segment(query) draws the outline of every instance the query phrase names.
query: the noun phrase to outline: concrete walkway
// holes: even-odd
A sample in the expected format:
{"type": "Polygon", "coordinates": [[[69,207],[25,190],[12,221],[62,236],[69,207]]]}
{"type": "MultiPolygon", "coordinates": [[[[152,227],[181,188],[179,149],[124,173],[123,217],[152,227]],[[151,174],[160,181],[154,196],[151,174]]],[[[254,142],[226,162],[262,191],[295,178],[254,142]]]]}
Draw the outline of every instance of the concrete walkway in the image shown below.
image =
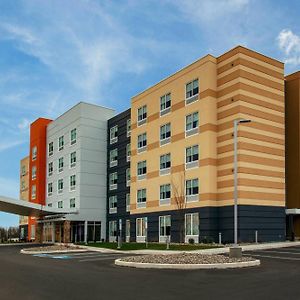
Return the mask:
{"type": "MultiPolygon", "coordinates": [[[[217,248],[209,249],[187,251],[165,250],[130,250],[126,251],[110,249],[93,247],[89,246],[78,246],[79,248],[84,249],[91,251],[106,253],[113,253],[136,254],[173,254],[187,252],[206,254],[210,255],[211,254],[222,254],[229,253],[230,247],[217,248]]],[[[279,242],[267,243],[255,244],[241,245],[243,251],[248,251],[263,250],[281,248],[297,246],[300,246],[300,241],[291,242],[287,241],[285,242],[279,242]]]]}

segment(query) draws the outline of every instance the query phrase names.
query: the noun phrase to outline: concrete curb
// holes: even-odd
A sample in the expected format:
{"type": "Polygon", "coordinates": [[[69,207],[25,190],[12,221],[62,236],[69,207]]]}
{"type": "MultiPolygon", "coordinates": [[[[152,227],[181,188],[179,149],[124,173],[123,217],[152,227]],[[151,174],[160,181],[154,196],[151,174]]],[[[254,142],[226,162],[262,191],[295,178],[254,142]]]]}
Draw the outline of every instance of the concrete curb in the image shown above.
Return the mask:
{"type": "Polygon", "coordinates": [[[0,247],[16,246],[20,246],[29,245],[31,244],[25,243],[6,243],[4,244],[0,243],[0,247]]]}
{"type": "Polygon", "coordinates": [[[26,251],[26,249],[23,249],[19,251],[21,252],[19,253],[24,254],[32,255],[37,254],[47,254],[64,253],[70,253],[83,252],[87,252],[88,250],[81,249],[65,250],[57,250],[41,251],[26,251]]]}
{"type": "Polygon", "coordinates": [[[260,260],[256,260],[245,262],[226,263],[212,264],[165,264],[145,263],[127,262],[120,259],[116,259],[115,261],[115,265],[120,266],[127,267],[140,268],[147,269],[145,268],[158,269],[167,269],[184,270],[207,269],[224,269],[241,268],[259,266],[260,264],[260,260]]]}
{"type": "MultiPolygon", "coordinates": [[[[155,254],[164,255],[168,254],[191,253],[198,253],[210,255],[217,254],[222,254],[229,253],[229,247],[218,248],[194,250],[189,251],[183,250],[185,251],[173,250],[153,250],[149,249],[141,250],[128,250],[128,251],[94,247],[81,245],[75,245],[83,249],[87,249],[88,251],[92,251],[104,253],[110,253],[133,254],[155,254]]],[[[280,248],[296,246],[300,246],[300,241],[294,242],[267,243],[261,244],[241,245],[243,251],[247,251],[264,250],[280,248]]]]}

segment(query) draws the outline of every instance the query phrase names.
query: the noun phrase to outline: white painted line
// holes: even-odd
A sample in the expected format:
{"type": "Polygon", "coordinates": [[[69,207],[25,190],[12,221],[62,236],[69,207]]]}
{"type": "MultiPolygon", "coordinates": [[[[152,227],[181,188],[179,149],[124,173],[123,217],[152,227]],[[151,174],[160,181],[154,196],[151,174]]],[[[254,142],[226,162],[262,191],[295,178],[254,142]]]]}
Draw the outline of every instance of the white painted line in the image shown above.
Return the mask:
{"type": "Polygon", "coordinates": [[[102,255],[100,258],[100,256],[97,258],[93,258],[89,259],[79,260],[79,262],[84,262],[95,261],[106,260],[113,259],[113,260],[120,257],[121,256],[115,256],[112,255],[104,257],[102,255]]]}
{"type": "Polygon", "coordinates": [[[90,258],[105,257],[109,257],[107,258],[114,257],[120,257],[120,255],[114,254],[93,254],[95,255],[85,256],[76,257],[73,259],[90,258]]]}
{"type": "Polygon", "coordinates": [[[259,250],[254,252],[259,252],[273,254],[271,253],[280,254],[289,254],[296,255],[300,255],[300,252],[296,252],[284,251],[275,251],[271,250],[273,251],[267,250],[259,250]]]}
{"type": "Polygon", "coordinates": [[[79,256],[85,256],[98,254],[99,256],[99,253],[95,252],[88,253],[84,252],[83,253],[79,253],[68,255],[72,257],[75,256],[73,257],[77,256],[81,257],[79,256]]]}
{"type": "Polygon", "coordinates": [[[256,257],[268,258],[285,260],[298,260],[296,261],[300,260],[300,258],[295,258],[285,257],[277,256],[263,255],[255,254],[251,254],[251,256],[256,257]]]}

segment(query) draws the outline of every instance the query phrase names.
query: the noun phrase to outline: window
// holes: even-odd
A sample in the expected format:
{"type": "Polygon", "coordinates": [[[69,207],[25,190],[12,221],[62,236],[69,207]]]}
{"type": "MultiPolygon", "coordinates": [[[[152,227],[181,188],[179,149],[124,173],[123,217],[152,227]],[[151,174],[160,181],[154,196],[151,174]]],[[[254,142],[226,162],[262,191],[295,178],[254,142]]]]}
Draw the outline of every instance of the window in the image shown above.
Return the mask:
{"type": "Polygon", "coordinates": [[[147,107],[146,105],[144,106],[139,108],[138,111],[138,124],[139,126],[145,123],[146,123],[147,115],[147,107]]]}
{"type": "Polygon", "coordinates": [[[76,150],[74,153],[73,151],[70,155],[70,167],[72,168],[76,166],[76,150]]]}
{"type": "Polygon", "coordinates": [[[189,202],[194,201],[198,201],[198,196],[199,190],[198,183],[198,179],[189,179],[191,180],[186,180],[186,201],[189,202]]]}
{"type": "Polygon", "coordinates": [[[141,189],[137,191],[137,207],[139,208],[146,207],[146,189],[141,189]]]}
{"type": "Polygon", "coordinates": [[[127,219],[126,222],[125,226],[126,234],[126,242],[129,242],[130,240],[130,219],[127,219]]]}
{"type": "Polygon", "coordinates": [[[63,201],[58,201],[58,208],[63,208],[63,201]]]}
{"type": "Polygon", "coordinates": [[[131,135],[131,119],[128,119],[127,122],[127,137],[130,137],[131,135]]]}
{"type": "Polygon", "coordinates": [[[71,130],[70,135],[70,144],[72,145],[76,143],[77,139],[77,132],[76,128],[75,128],[71,130]]]}
{"type": "Polygon", "coordinates": [[[162,205],[166,204],[170,204],[171,194],[171,185],[169,184],[165,184],[160,186],[160,204],[162,205]]]}
{"type": "Polygon", "coordinates": [[[137,149],[138,147],[138,152],[141,152],[146,150],[147,142],[147,134],[145,133],[138,135],[138,142],[137,149]]]}
{"type": "Polygon", "coordinates": [[[64,164],[64,160],[62,156],[60,159],[59,157],[58,164],[58,172],[62,172],[63,170],[64,164]]]}
{"type": "Polygon", "coordinates": [[[110,151],[110,167],[112,167],[117,166],[118,162],[118,150],[117,148],[110,151]]]}
{"type": "Polygon", "coordinates": [[[52,203],[48,203],[48,207],[52,207],[52,203]]]}
{"type": "Polygon", "coordinates": [[[58,193],[62,193],[63,191],[63,179],[59,179],[58,182],[58,193]]]}
{"type": "Polygon", "coordinates": [[[143,161],[139,162],[138,161],[137,167],[137,171],[138,179],[140,180],[146,178],[147,169],[146,160],[143,161]]]}
{"type": "Polygon", "coordinates": [[[76,175],[71,175],[70,178],[70,191],[74,191],[76,188],[76,175]]]}
{"type": "Polygon", "coordinates": [[[26,166],[24,165],[22,165],[21,170],[21,174],[23,177],[26,173],[26,166]]]}
{"type": "Polygon", "coordinates": [[[118,176],[116,171],[115,173],[111,173],[109,176],[109,178],[110,190],[114,190],[117,189],[117,184],[118,176]]]}
{"type": "Polygon", "coordinates": [[[48,183],[48,189],[47,193],[48,191],[48,196],[51,196],[53,193],[53,183],[48,183]]]}
{"type": "Polygon", "coordinates": [[[169,93],[165,95],[163,95],[160,99],[160,114],[161,116],[169,112],[170,112],[171,108],[171,94],[169,93]]]}
{"type": "Polygon", "coordinates": [[[190,214],[186,214],[185,217],[185,234],[188,236],[195,236],[199,235],[199,214],[197,213],[192,213],[190,214]]]}
{"type": "Polygon", "coordinates": [[[171,154],[169,153],[167,154],[161,155],[160,158],[160,170],[170,169],[171,165],[171,154]]]}
{"type": "Polygon", "coordinates": [[[37,156],[37,146],[34,146],[32,149],[32,160],[36,160],[37,156]]]}
{"type": "Polygon", "coordinates": [[[126,212],[129,212],[130,210],[130,195],[128,192],[126,195],[126,212]]]}
{"type": "Polygon", "coordinates": [[[197,100],[198,98],[199,90],[198,83],[198,79],[196,79],[186,84],[186,103],[188,104],[192,102],[197,100]]]}
{"type": "Polygon", "coordinates": [[[76,202],[75,198],[71,198],[70,201],[70,208],[75,208],[76,206],[76,202]]]}
{"type": "Polygon", "coordinates": [[[34,240],[35,238],[35,225],[31,225],[31,237],[30,235],[31,240],[34,240]]]}
{"type": "Polygon", "coordinates": [[[146,229],[147,217],[142,217],[144,218],[137,218],[136,221],[136,233],[137,237],[145,237],[146,235],[146,229]]]}
{"type": "Polygon", "coordinates": [[[127,144],[126,149],[126,155],[127,159],[126,159],[128,163],[130,161],[131,153],[131,144],[129,144],[131,143],[127,144]]]}
{"type": "Polygon", "coordinates": [[[117,197],[115,194],[114,196],[110,196],[109,199],[109,213],[117,213],[117,197]]]}
{"type": "Polygon", "coordinates": [[[186,136],[189,136],[198,133],[199,120],[198,113],[199,112],[195,112],[191,114],[186,116],[186,136]]]}
{"type": "Polygon", "coordinates": [[[160,128],[160,144],[162,145],[166,144],[170,142],[171,132],[171,125],[169,122],[168,124],[162,125],[160,128]]]}
{"type": "Polygon", "coordinates": [[[59,151],[63,150],[64,148],[64,136],[60,136],[62,137],[59,137],[58,146],[59,151]]]}
{"type": "Polygon", "coordinates": [[[51,163],[48,163],[48,176],[51,176],[53,173],[53,162],[49,162],[51,163]]]}
{"type": "Polygon", "coordinates": [[[31,197],[32,199],[36,199],[36,185],[33,185],[31,191],[31,197]]]}
{"type": "Polygon", "coordinates": [[[186,150],[186,168],[198,167],[199,153],[198,145],[193,145],[195,146],[187,147],[186,150]]]}
{"type": "Polygon", "coordinates": [[[115,220],[113,221],[109,221],[109,236],[112,237],[117,237],[117,221],[115,220]]]}
{"type": "Polygon", "coordinates": [[[37,169],[36,166],[33,166],[32,169],[32,180],[36,179],[36,173],[37,169]]]}
{"type": "Polygon", "coordinates": [[[51,156],[53,155],[54,147],[53,142],[50,142],[48,145],[48,155],[51,156]]]}
{"type": "Polygon", "coordinates": [[[23,179],[21,182],[21,191],[24,191],[25,189],[25,182],[23,179]]]}
{"type": "Polygon", "coordinates": [[[159,223],[160,231],[159,235],[162,237],[170,236],[171,230],[171,216],[169,215],[165,216],[160,216],[159,219],[159,223]]]}
{"type": "Polygon", "coordinates": [[[116,143],[118,140],[118,127],[117,125],[111,128],[110,129],[110,144],[116,143]]]}
{"type": "Polygon", "coordinates": [[[126,186],[129,187],[130,185],[131,176],[130,173],[130,168],[127,168],[126,171],[126,186]]]}

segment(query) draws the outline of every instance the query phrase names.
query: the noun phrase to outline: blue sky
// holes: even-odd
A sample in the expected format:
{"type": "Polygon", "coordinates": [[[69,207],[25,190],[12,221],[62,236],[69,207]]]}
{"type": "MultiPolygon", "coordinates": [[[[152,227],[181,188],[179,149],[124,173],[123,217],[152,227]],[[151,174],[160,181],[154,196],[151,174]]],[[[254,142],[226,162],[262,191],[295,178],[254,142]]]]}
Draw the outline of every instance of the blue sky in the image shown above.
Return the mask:
{"type": "MultiPolygon", "coordinates": [[[[132,96],[200,57],[209,53],[217,56],[239,44],[286,62],[286,74],[300,69],[300,24],[299,17],[300,1],[229,0],[171,0],[149,1],[134,0],[124,1],[78,0],[53,0],[49,1],[37,0],[0,0],[0,7],[0,195],[18,197],[19,187],[19,160],[28,154],[29,124],[38,117],[55,118],[67,109],[81,100],[115,108],[118,112],[128,108],[132,96]]],[[[0,213],[0,226],[18,225],[18,220],[16,216],[0,213]]]]}

